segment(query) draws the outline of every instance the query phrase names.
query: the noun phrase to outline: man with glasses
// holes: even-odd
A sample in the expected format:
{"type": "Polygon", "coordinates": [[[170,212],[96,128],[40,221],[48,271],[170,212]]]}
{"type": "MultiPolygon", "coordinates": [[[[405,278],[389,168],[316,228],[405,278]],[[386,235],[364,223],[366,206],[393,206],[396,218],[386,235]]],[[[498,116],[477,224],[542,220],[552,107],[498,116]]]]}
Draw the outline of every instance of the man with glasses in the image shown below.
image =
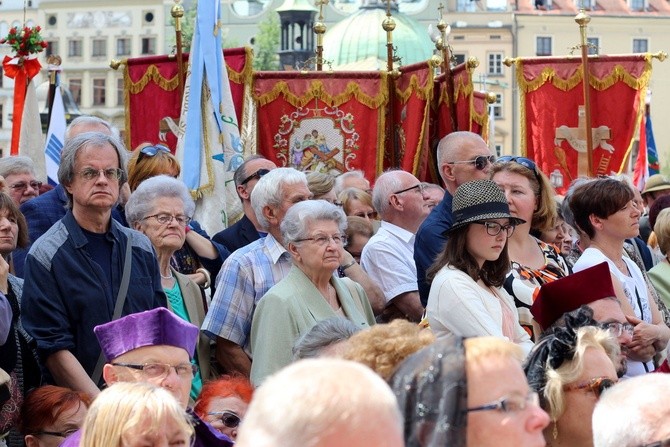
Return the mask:
{"type": "Polygon", "coordinates": [[[126,181],[126,150],[116,138],[97,132],[87,132],[68,140],[63,149],[58,173],[59,181],[66,191],[69,208],[64,216],[34,243],[26,259],[21,313],[24,327],[36,341],[38,353],[50,376],[47,381],[95,396],[98,392],[102,362],[100,348],[91,342],[94,327],[130,313],[166,306],[166,299],[161,284],[159,268],[150,241],[142,233],[124,227],[112,218],[111,210],[116,205],[121,187],[126,181]]]}
{"type": "Polygon", "coordinates": [[[462,131],[449,134],[440,140],[437,150],[438,170],[446,189],[443,199],[431,212],[417,231],[414,246],[414,258],[418,281],[418,290],[423,307],[427,304],[431,283],[426,280],[426,273],[446,243],[447,238],[444,234],[452,226],[452,197],[458,186],[469,181],[488,178],[490,166],[495,159],[484,140],[478,135],[471,132],[462,131]]]}
{"type": "Polygon", "coordinates": [[[389,171],[378,177],[373,190],[373,205],[382,220],[380,228],[364,247],[361,257],[361,265],[375,283],[381,287],[386,301],[386,307],[380,318],[383,322],[397,318],[403,318],[418,322],[421,318],[423,311],[417,289],[417,273],[413,257],[415,233],[430,211],[423,184],[410,173],[402,171],[389,171]]]}
{"type": "MultiPolygon", "coordinates": [[[[103,377],[106,384],[111,385],[118,382],[147,382],[165,389],[171,393],[193,418],[195,437],[191,445],[195,447],[206,446],[232,446],[232,441],[201,420],[188,408],[191,383],[197,368],[192,362],[200,330],[163,307],[152,310],[133,314],[95,327],[94,331],[106,361],[103,370],[103,377]]],[[[70,447],[80,445],[81,430],[66,439],[61,446],[70,447]]]]}
{"type": "Polygon", "coordinates": [[[14,156],[0,159],[0,174],[5,180],[5,184],[9,191],[9,194],[18,207],[25,202],[38,196],[42,183],[36,179],[35,174],[33,161],[28,157],[22,156],[14,156]]]}
{"type": "Polygon", "coordinates": [[[256,184],[260,179],[263,176],[276,168],[275,164],[261,156],[256,155],[246,159],[236,170],[233,178],[238,196],[241,200],[244,215],[238,222],[218,233],[213,236],[212,240],[225,246],[231,253],[238,249],[251,243],[266,235],[265,230],[260,225],[251,204],[251,194],[256,184]]]}

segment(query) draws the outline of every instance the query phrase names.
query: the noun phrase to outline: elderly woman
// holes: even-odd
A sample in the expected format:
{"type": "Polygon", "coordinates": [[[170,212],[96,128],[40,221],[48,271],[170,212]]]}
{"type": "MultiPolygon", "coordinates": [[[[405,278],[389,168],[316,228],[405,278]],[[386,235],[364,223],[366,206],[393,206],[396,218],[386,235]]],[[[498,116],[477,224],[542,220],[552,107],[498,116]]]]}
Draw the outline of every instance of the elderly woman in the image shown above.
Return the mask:
{"type": "MultiPolygon", "coordinates": [[[[172,260],[172,265],[181,273],[186,274],[202,288],[208,288],[211,284],[211,280],[215,278],[223,262],[230,253],[223,245],[213,242],[197,222],[191,220],[186,227],[186,236],[184,246],[179,248],[172,260]]],[[[128,182],[131,192],[136,190],[139,185],[147,179],[159,175],[167,175],[175,178],[179,177],[181,170],[178,160],[173,156],[168,148],[160,144],[154,145],[142,143],[134,151],[128,162],[128,182]]]]}
{"type": "Polygon", "coordinates": [[[618,379],[615,365],[618,364],[619,346],[615,338],[607,331],[591,325],[589,315],[580,310],[576,315],[566,314],[565,327],[559,327],[539,341],[531,353],[524,368],[530,387],[539,394],[541,406],[550,415],[551,423],[543,432],[548,446],[592,447],[592,438],[591,421],[594,408],[602,392],[617,383],[618,379]]]}
{"type": "MultiPolygon", "coordinates": [[[[157,255],[163,289],[168,299],[168,308],[182,319],[200,327],[205,317],[202,293],[199,287],[185,275],[179,273],[169,264],[173,254],[184,244],[186,228],[196,207],[182,181],[163,175],[145,180],[131,195],[126,207],[126,216],[129,223],[133,228],[145,234],[151,242],[157,255]]],[[[195,399],[200,392],[203,380],[208,380],[210,373],[209,361],[210,357],[209,341],[203,333],[199,341],[196,358],[200,370],[194,377],[190,396],[195,399]]]]}
{"type": "Polygon", "coordinates": [[[666,208],[661,211],[656,218],[653,229],[661,252],[663,256],[662,260],[648,272],[648,276],[660,297],[669,308],[670,306],[670,214],[670,208],[666,208]]]}
{"type": "Polygon", "coordinates": [[[347,228],[346,232],[347,238],[347,242],[344,249],[349,252],[355,261],[360,263],[361,254],[364,247],[373,235],[374,231],[372,223],[367,219],[356,216],[347,216],[347,228]]]}
{"type": "Polygon", "coordinates": [[[323,200],[311,200],[298,203],[290,208],[280,226],[285,246],[293,260],[293,265],[287,276],[268,291],[259,302],[253,317],[251,333],[251,343],[253,359],[251,371],[252,382],[257,385],[266,377],[292,361],[292,348],[297,338],[314,326],[318,321],[339,315],[347,318],[360,327],[366,327],[375,323],[374,316],[366,294],[361,286],[346,278],[339,279],[334,273],[341,262],[345,238],[346,218],[341,209],[323,200]]]}
{"type": "Polygon", "coordinates": [[[370,194],[357,188],[347,188],[338,194],[338,200],[342,205],[343,210],[347,216],[357,216],[370,221],[377,219],[377,213],[374,208],[372,202],[372,198],[370,194]]]}
{"type": "Polygon", "coordinates": [[[223,376],[215,380],[207,382],[203,387],[193,409],[194,413],[213,427],[233,440],[237,437],[239,426],[245,415],[252,398],[254,390],[248,378],[240,376],[223,376]]]}
{"type": "Polygon", "coordinates": [[[11,197],[17,205],[19,205],[39,195],[42,182],[37,180],[35,174],[34,164],[31,158],[24,156],[13,156],[0,159],[0,174],[4,179],[11,197]]]}
{"type": "Polygon", "coordinates": [[[308,188],[313,195],[313,200],[322,199],[334,204],[338,200],[333,189],[335,184],[335,177],[329,174],[320,172],[313,171],[307,173],[308,188]]]}
{"type": "Polygon", "coordinates": [[[454,446],[477,447],[541,447],[545,445],[542,432],[549,422],[548,416],[538,405],[538,396],[528,385],[521,366],[522,351],[519,347],[507,341],[492,337],[477,337],[464,340],[459,336],[452,335],[442,338],[410,356],[399,366],[390,381],[405,420],[404,429],[406,447],[435,447],[454,446]]]}
{"type": "Polygon", "coordinates": [[[569,274],[568,266],[553,245],[546,243],[531,235],[531,229],[541,232],[549,230],[553,226],[557,216],[553,187],[545,175],[540,171],[532,160],[522,157],[505,156],[498,159],[493,165],[490,172],[492,180],[504,191],[512,216],[522,219],[526,222],[517,226],[508,241],[508,252],[512,267],[504,283],[504,288],[514,299],[519,315],[519,323],[535,338],[536,334],[529,308],[533,302],[533,297],[540,286],[569,274]]]}
{"type": "Polygon", "coordinates": [[[653,356],[665,349],[670,337],[670,329],[666,326],[640,269],[633,260],[624,255],[624,243],[627,238],[635,237],[638,233],[640,212],[634,202],[634,193],[627,184],[612,178],[599,178],[583,184],[575,189],[570,199],[570,205],[576,225],[588,236],[590,243],[574,265],[574,271],[580,271],[605,261],[608,263],[616,295],[630,323],[635,324],[632,342],[628,346],[628,376],[643,374],[654,369],[653,356]]]}

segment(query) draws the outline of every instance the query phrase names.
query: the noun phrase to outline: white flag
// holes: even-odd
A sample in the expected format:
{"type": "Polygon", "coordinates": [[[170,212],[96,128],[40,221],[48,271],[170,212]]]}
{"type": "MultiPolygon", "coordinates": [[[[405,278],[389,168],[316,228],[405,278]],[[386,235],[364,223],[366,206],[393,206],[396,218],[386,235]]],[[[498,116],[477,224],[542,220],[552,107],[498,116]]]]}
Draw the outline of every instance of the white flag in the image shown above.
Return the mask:
{"type": "Polygon", "coordinates": [[[19,155],[30,157],[33,161],[37,179],[42,181],[46,180],[45,158],[43,150],[44,144],[44,136],[43,136],[34,80],[30,80],[27,88],[21,124],[21,129],[19,141],[19,155]]]}

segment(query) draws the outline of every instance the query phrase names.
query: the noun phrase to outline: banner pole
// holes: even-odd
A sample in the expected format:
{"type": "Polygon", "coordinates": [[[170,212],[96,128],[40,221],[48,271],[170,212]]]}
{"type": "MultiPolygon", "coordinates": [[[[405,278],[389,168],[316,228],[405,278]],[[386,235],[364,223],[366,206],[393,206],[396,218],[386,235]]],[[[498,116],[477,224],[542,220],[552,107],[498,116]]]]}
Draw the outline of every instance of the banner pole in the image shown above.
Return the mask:
{"type": "Polygon", "coordinates": [[[323,11],[323,6],[328,3],[328,0],[316,0],[315,4],[319,6],[319,15],[318,20],[313,26],[313,31],[316,35],[316,71],[323,71],[323,38],[326,31],[326,26],[324,22],[323,11]]]}
{"type": "Polygon", "coordinates": [[[588,48],[586,34],[586,28],[591,19],[582,8],[575,18],[575,22],[579,25],[581,38],[581,50],[583,77],[583,89],[586,136],[588,168],[587,174],[589,178],[593,176],[593,143],[592,126],[590,96],[590,74],[588,56],[588,48]]]}
{"type": "Polygon", "coordinates": [[[183,52],[182,43],[182,33],[181,20],[184,15],[184,9],[180,2],[182,0],[175,0],[175,4],[171,9],[171,15],[175,21],[176,45],[176,55],[178,74],[178,85],[180,98],[183,98],[184,84],[183,52]]]}
{"type": "Polygon", "coordinates": [[[454,98],[454,88],[453,77],[451,71],[451,55],[448,43],[448,35],[450,31],[450,27],[445,21],[443,17],[443,12],[444,6],[441,2],[438,7],[440,18],[438,22],[437,27],[440,32],[440,37],[435,45],[437,50],[441,51],[443,60],[442,67],[442,71],[444,72],[447,92],[447,99],[449,107],[451,126],[453,132],[457,130],[456,114],[454,98]]]}
{"type": "Polygon", "coordinates": [[[391,14],[391,0],[386,0],[386,17],[382,24],[382,28],[386,31],[387,39],[387,64],[389,95],[386,134],[386,139],[387,143],[386,150],[390,150],[389,159],[390,163],[390,167],[395,168],[399,166],[397,150],[395,143],[395,125],[394,121],[395,99],[395,80],[399,75],[398,71],[394,69],[393,64],[395,58],[393,44],[392,33],[396,26],[391,14]]]}

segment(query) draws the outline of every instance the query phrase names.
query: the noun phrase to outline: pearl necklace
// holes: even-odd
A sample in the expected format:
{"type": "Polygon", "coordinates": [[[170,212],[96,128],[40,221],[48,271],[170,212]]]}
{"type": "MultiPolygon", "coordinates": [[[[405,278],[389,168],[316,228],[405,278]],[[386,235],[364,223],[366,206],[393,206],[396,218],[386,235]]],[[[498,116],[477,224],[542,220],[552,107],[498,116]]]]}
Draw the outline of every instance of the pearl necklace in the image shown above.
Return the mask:
{"type": "Polygon", "coordinates": [[[165,276],[161,274],[160,273],[161,278],[166,279],[174,279],[174,277],[172,272],[171,270],[169,276],[165,276]]]}

